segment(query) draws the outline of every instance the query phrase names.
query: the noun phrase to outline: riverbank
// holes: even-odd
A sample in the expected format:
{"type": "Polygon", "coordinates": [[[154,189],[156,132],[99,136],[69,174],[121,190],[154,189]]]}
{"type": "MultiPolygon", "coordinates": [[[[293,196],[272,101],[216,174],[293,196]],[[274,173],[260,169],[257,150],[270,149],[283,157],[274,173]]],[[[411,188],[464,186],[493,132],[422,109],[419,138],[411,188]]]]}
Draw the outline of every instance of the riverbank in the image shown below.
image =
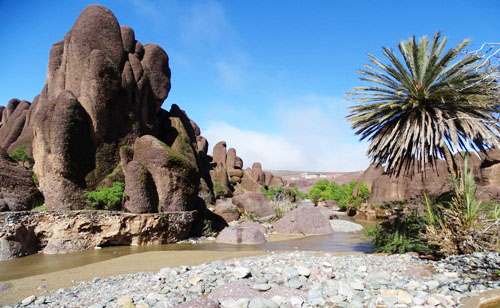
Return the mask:
{"type": "Polygon", "coordinates": [[[47,294],[47,292],[56,290],[62,288],[71,288],[76,286],[80,282],[90,280],[96,277],[103,278],[118,275],[128,274],[140,272],[153,272],[165,267],[173,267],[183,265],[195,265],[216,260],[223,260],[233,258],[253,256],[267,254],[263,251],[155,251],[149,252],[132,254],[104,261],[58,271],[17,279],[0,282],[0,286],[8,287],[5,291],[0,291],[0,305],[12,304],[25,298],[31,295],[40,296],[47,294]]]}
{"type": "MultiPolygon", "coordinates": [[[[70,270],[44,275],[45,282],[67,279],[88,280],[79,284],[69,284],[65,289],[47,294],[43,297],[29,298],[24,302],[31,307],[35,307],[35,303],[45,303],[46,307],[119,307],[124,304],[137,307],[172,307],[203,298],[199,307],[246,307],[251,303],[251,307],[277,307],[281,304],[306,307],[331,305],[345,307],[374,307],[378,305],[406,307],[431,306],[456,307],[465,298],[477,295],[484,291],[500,289],[500,282],[493,272],[500,264],[500,254],[476,254],[450,258],[437,262],[419,259],[409,255],[384,255],[362,254],[336,255],[329,253],[295,252],[284,253],[244,252],[173,251],[135,254],[70,270]],[[121,272],[137,272],[133,274],[111,276],[121,272]],[[112,275],[107,278],[90,279],[93,275],[102,277],[112,275]]],[[[2,292],[2,301],[7,302],[6,294],[10,294],[8,303],[21,299],[21,285],[26,284],[25,292],[31,288],[31,293],[41,282],[39,277],[30,277],[13,282],[12,289],[2,292]],[[12,296],[17,286],[17,297],[12,296]]],[[[47,289],[53,289],[55,285],[47,285],[47,289]]]]}

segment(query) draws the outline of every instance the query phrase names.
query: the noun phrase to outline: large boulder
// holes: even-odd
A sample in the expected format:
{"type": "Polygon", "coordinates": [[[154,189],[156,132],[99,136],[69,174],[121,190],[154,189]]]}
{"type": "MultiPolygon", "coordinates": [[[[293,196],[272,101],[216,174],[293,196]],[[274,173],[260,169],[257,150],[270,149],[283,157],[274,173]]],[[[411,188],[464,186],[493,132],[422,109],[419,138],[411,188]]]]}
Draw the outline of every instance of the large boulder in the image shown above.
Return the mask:
{"type": "Polygon", "coordinates": [[[290,212],[289,212],[282,218],[273,224],[273,228],[275,232],[285,234],[323,235],[333,233],[333,231],[328,218],[323,214],[321,210],[316,207],[310,206],[302,206],[290,212]]]}
{"type": "Polygon", "coordinates": [[[216,202],[215,206],[214,213],[222,217],[228,223],[236,220],[240,217],[240,213],[237,206],[235,205],[230,201],[223,199],[218,199],[216,202]]]}
{"type": "MultiPolygon", "coordinates": [[[[133,148],[133,161],[141,164],[151,175],[155,184],[150,187],[155,187],[158,201],[157,210],[165,212],[194,210],[197,206],[197,202],[199,185],[199,175],[195,166],[183,155],[177,152],[153,136],[146,135],[137,139],[133,148]]],[[[143,180],[147,180],[146,176],[143,180]]]]}
{"type": "Polygon", "coordinates": [[[41,100],[34,115],[33,128],[36,133],[33,140],[33,155],[35,162],[33,169],[39,181],[40,189],[44,195],[46,204],[50,210],[69,210],[81,208],[83,192],[85,188],[85,178],[92,169],[94,161],[92,152],[94,148],[90,135],[90,130],[87,114],[71,91],[64,90],[53,100],[46,100],[45,93],[41,95],[41,100]]]}
{"type": "Polygon", "coordinates": [[[43,197],[33,182],[32,173],[18,164],[9,160],[5,152],[0,149],[0,211],[19,211],[28,210],[43,203],[43,197]]]}
{"type": "Polygon", "coordinates": [[[213,156],[213,163],[217,164],[217,166],[225,166],[226,160],[226,142],[224,141],[220,141],[214,146],[213,151],[212,158],[213,156]]]}
{"type": "Polygon", "coordinates": [[[243,228],[239,227],[235,228],[231,227],[226,227],[228,228],[223,229],[216,238],[216,242],[220,243],[233,244],[261,244],[266,242],[264,234],[261,230],[254,228],[243,228]]]}
{"type": "Polygon", "coordinates": [[[240,211],[248,213],[260,218],[267,217],[274,215],[274,212],[272,208],[271,204],[267,198],[261,193],[251,192],[246,192],[232,198],[232,203],[236,205],[240,210],[240,211]]]}

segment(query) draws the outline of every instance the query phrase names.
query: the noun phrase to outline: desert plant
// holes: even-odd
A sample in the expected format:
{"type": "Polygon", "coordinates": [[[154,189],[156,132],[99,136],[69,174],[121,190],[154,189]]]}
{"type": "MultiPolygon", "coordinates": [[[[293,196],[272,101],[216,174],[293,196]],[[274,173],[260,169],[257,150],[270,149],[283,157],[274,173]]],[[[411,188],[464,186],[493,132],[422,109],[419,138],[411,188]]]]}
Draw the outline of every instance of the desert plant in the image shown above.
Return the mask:
{"type": "Polygon", "coordinates": [[[465,228],[473,227],[480,209],[484,205],[481,201],[475,199],[476,187],[473,173],[468,168],[468,156],[466,153],[464,160],[464,167],[459,177],[452,177],[452,183],[454,191],[454,196],[450,204],[452,209],[459,213],[465,228]]]}
{"type": "Polygon", "coordinates": [[[434,164],[437,158],[445,157],[451,175],[456,176],[456,167],[451,153],[457,151],[483,151],[491,146],[500,147],[500,126],[497,118],[500,108],[498,101],[495,97],[498,93],[498,81],[488,77],[494,69],[484,64],[481,55],[470,53],[459,57],[470,41],[466,39],[455,47],[443,53],[447,38],[441,39],[441,35],[438,31],[431,42],[425,35],[418,42],[414,36],[407,41],[401,41],[398,46],[403,61],[389,48],[383,48],[383,53],[389,60],[390,64],[385,64],[373,55],[369,54],[371,65],[365,65],[365,69],[360,70],[361,80],[371,83],[369,86],[359,87],[347,94],[349,100],[355,100],[360,104],[350,107],[351,113],[347,116],[356,132],[363,139],[372,140],[367,153],[371,160],[379,165],[383,164],[389,174],[399,174],[402,170],[406,173],[424,169],[427,163],[434,164]]]}
{"type": "Polygon", "coordinates": [[[417,214],[415,211],[405,215],[402,211],[398,211],[395,217],[389,220],[375,226],[369,227],[365,229],[365,236],[366,236],[374,241],[374,247],[375,251],[389,253],[403,253],[411,251],[422,253],[428,253],[430,248],[423,236],[427,225],[425,219],[417,214]]]}
{"type": "Polygon", "coordinates": [[[121,208],[122,203],[125,196],[124,189],[124,183],[120,182],[113,182],[112,187],[102,187],[92,191],[88,191],[84,193],[86,203],[91,207],[95,209],[118,210],[121,208]]]}
{"type": "Polygon", "coordinates": [[[265,195],[268,200],[273,201],[280,201],[285,199],[286,195],[286,190],[283,184],[271,184],[267,189],[263,187],[260,191],[265,195]]]}

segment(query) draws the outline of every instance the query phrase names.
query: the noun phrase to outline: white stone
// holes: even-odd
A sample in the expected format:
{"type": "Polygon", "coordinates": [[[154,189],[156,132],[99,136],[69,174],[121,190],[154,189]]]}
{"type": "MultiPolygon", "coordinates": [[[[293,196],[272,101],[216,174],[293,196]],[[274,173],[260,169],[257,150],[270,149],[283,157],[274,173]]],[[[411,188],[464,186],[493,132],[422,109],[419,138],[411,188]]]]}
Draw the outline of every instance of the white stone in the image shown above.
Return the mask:
{"type": "Polygon", "coordinates": [[[121,306],[122,306],[128,303],[132,303],[133,302],[130,296],[126,295],[125,296],[121,296],[121,297],[117,299],[117,304],[121,306]]]}
{"type": "Polygon", "coordinates": [[[25,306],[28,305],[32,303],[36,300],[36,296],[32,295],[23,299],[21,303],[25,306]]]}
{"type": "Polygon", "coordinates": [[[233,274],[236,278],[241,279],[246,277],[250,275],[250,270],[248,268],[244,267],[238,267],[233,270],[233,274]]]}

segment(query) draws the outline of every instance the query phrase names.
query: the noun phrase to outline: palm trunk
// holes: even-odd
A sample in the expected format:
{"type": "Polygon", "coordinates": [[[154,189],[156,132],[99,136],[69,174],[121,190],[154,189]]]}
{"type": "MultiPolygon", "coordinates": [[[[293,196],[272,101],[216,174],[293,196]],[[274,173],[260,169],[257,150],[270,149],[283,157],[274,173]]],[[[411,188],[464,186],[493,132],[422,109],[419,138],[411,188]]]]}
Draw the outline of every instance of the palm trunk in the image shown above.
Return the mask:
{"type": "Polygon", "coordinates": [[[452,177],[455,178],[457,177],[457,167],[452,155],[447,146],[443,146],[442,148],[443,154],[444,152],[445,162],[446,160],[448,170],[452,177]]]}

